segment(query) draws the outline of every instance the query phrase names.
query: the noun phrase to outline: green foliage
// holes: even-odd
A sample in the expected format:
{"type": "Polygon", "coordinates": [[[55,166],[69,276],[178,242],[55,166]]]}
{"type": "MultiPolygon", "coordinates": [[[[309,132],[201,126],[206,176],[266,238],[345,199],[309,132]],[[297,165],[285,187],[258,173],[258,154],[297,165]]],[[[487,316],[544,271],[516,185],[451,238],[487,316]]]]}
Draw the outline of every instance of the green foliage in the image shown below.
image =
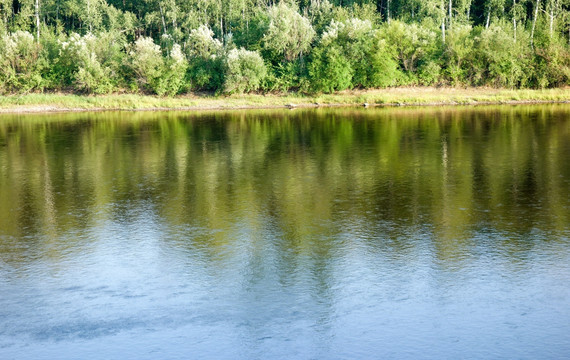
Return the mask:
{"type": "Polygon", "coordinates": [[[153,39],[146,37],[140,37],[135,43],[129,53],[130,61],[130,65],[136,76],[137,84],[138,82],[140,88],[157,93],[162,92],[163,88],[161,77],[165,69],[165,62],[161,52],[160,46],[154,43],[153,39]]]}
{"type": "Polygon", "coordinates": [[[192,30],[186,43],[187,53],[190,59],[199,57],[204,58],[219,54],[222,49],[222,44],[219,40],[215,39],[213,31],[206,25],[201,25],[199,28],[192,30]]]}
{"type": "Polygon", "coordinates": [[[312,58],[312,62],[309,66],[313,90],[327,92],[354,87],[386,87],[394,84],[400,76],[394,56],[388,49],[385,40],[378,36],[378,31],[374,30],[371,21],[352,18],[342,22],[333,20],[322,35],[319,45],[315,50],[316,54],[312,58]],[[326,77],[319,80],[321,76],[326,77]]]}
{"type": "Polygon", "coordinates": [[[474,45],[474,39],[472,35],[472,28],[468,25],[457,25],[448,34],[446,46],[444,53],[445,69],[445,73],[453,85],[458,85],[464,82],[470,67],[468,60],[471,52],[473,51],[474,45]]]}
{"type": "Polygon", "coordinates": [[[331,22],[335,17],[335,7],[327,0],[321,1],[312,1],[309,6],[307,10],[312,24],[317,34],[322,34],[326,28],[331,22]]]}
{"type": "Polygon", "coordinates": [[[263,38],[268,29],[269,23],[269,19],[268,12],[261,8],[256,8],[250,18],[245,19],[240,17],[240,19],[238,31],[233,33],[234,41],[237,46],[246,48],[250,50],[263,50],[263,38]]]}
{"type": "Polygon", "coordinates": [[[123,42],[118,34],[114,33],[100,33],[98,37],[90,34],[84,36],[74,33],[65,41],[59,41],[59,52],[57,61],[60,68],[65,75],[65,82],[74,86],[79,90],[89,93],[94,93],[99,94],[112,92],[116,88],[124,56],[122,50],[123,46],[123,42]]]}
{"type": "Polygon", "coordinates": [[[158,84],[154,90],[159,95],[168,95],[172,96],[179,93],[185,89],[185,74],[188,68],[188,62],[179,44],[174,44],[169,54],[164,63],[164,67],[162,75],[159,79],[158,84]]]}
{"type": "Polygon", "coordinates": [[[215,39],[213,31],[207,25],[201,25],[199,28],[192,30],[185,45],[187,54],[190,61],[188,76],[193,89],[215,91],[221,89],[223,85],[223,45],[219,40],[215,39]]]}
{"type": "Polygon", "coordinates": [[[474,47],[469,54],[467,74],[467,78],[472,85],[488,85],[498,87],[524,87],[529,83],[530,69],[532,69],[530,56],[531,52],[529,46],[520,41],[515,43],[512,36],[502,27],[494,24],[487,28],[477,28],[474,35],[474,47]]]}
{"type": "Polygon", "coordinates": [[[563,86],[567,85],[570,80],[570,50],[567,44],[568,40],[560,36],[556,33],[550,34],[547,27],[537,32],[535,38],[535,55],[533,60],[534,66],[533,77],[531,81],[532,85],[539,88],[563,86]]]}
{"type": "Polygon", "coordinates": [[[570,1],[486,0],[392,0],[388,1],[356,0],[142,0],[41,0],[38,13],[33,0],[0,0],[0,91],[5,93],[37,91],[47,89],[99,94],[127,90],[172,95],[187,91],[237,92],[258,90],[279,91],[330,91],[349,88],[372,88],[411,84],[426,85],[444,84],[504,87],[543,87],[566,86],[570,80],[570,1]]]}
{"type": "Polygon", "coordinates": [[[397,85],[402,80],[402,74],[398,67],[395,54],[391,50],[384,39],[379,36],[378,30],[374,35],[369,51],[367,53],[367,61],[360,63],[358,68],[363,68],[366,72],[365,80],[361,81],[360,84],[365,87],[385,87],[397,85]]]}
{"type": "Polygon", "coordinates": [[[423,85],[435,85],[440,81],[441,77],[441,66],[434,60],[430,60],[423,63],[419,70],[418,77],[419,82],[423,85]]]}
{"type": "Polygon", "coordinates": [[[223,58],[214,55],[209,58],[194,58],[190,63],[188,74],[192,89],[197,90],[216,91],[223,87],[223,79],[224,65],[223,58]]]}
{"type": "Polygon", "coordinates": [[[264,79],[267,74],[267,70],[263,60],[259,53],[254,51],[250,51],[240,48],[230,50],[226,56],[225,61],[225,71],[223,92],[228,93],[239,93],[255,91],[260,88],[264,79]]]}
{"type": "Polygon", "coordinates": [[[42,69],[45,65],[40,56],[40,47],[36,42],[33,35],[28,32],[22,31],[18,31],[0,37],[0,68],[0,90],[5,91],[15,91],[26,92],[32,90],[43,89],[44,82],[41,74],[42,69]]]}
{"type": "Polygon", "coordinates": [[[83,59],[76,75],[77,88],[81,90],[98,94],[109,93],[113,90],[113,85],[111,82],[111,78],[109,68],[103,67],[96,57],[95,53],[88,53],[83,59]]]}
{"type": "Polygon", "coordinates": [[[545,46],[537,47],[536,52],[535,61],[534,82],[537,87],[542,88],[549,87],[566,86],[570,81],[570,52],[563,39],[557,37],[545,46]]]}
{"type": "Polygon", "coordinates": [[[312,55],[312,60],[309,65],[309,73],[311,81],[311,87],[313,91],[329,93],[334,91],[348,89],[351,85],[354,71],[348,59],[344,56],[342,48],[335,44],[326,45],[315,48],[312,55]]]}
{"type": "Polygon", "coordinates": [[[340,6],[333,9],[333,15],[331,20],[335,20],[339,22],[345,22],[351,19],[358,19],[369,22],[372,24],[376,25],[380,24],[382,16],[377,10],[377,6],[373,4],[369,3],[360,4],[358,3],[353,3],[349,6],[343,7],[340,6]]]}
{"type": "Polygon", "coordinates": [[[306,62],[302,59],[296,59],[298,60],[287,62],[281,62],[273,66],[266,79],[265,82],[264,88],[270,91],[281,91],[285,92],[290,91],[305,91],[309,89],[310,85],[308,81],[309,74],[306,62]]]}
{"type": "Polygon", "coordinates": [[[312,41],[316,34],[309,20],[298,13],[296,8],[282,0],[281,2],[269,8],[268,17],[269,15],[269,25],[266,33],[263,39],[264,49],[271,53],[274,58],[282,57],[287,61],[291,61],[308,52],[312,41]]]}
{"type": "MultiPolygon", "coordinates": [[[[380,28],[380,37],[386,41],[386,46],[395,52],[395,57],[401,70],[407,73],[413,83],[417,77],[418,68],[424,63],[428,64],[434,60],[435,55],[439,49],[439,44],[436,32],[429,28],[420,26],[416,23],[408,24],[398,21],[392,21],[380,28]]],[[[434,66],[429,64],[430,68],[429,72],[433,73],[434,66]]]]}
{"type": "Polygon", "coordinates": [[[135,45],[130,54],[131,58],[131,66],[137,76],[137,80],[142,88],[153,92],[160,96],[165,95],[175,95],[184,87],[184,75],[188,67],[188,63],[181,49],[180,45],[175,44],[167,57],[163,57],[160,47],[153,42],[152,39],[143,37],[136,41],[135,45]]]}

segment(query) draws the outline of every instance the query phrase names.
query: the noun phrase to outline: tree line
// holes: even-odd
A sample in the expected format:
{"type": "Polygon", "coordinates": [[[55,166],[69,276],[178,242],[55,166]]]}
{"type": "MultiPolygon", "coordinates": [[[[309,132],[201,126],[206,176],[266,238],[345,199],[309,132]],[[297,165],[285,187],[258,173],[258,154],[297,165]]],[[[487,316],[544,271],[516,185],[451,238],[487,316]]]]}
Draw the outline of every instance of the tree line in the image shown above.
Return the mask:
{"type": "Polygon", "coordinates": [[[196,91],[227,93],[265,91],[331,92],[346,89],[414,85],[482,86],[517,88],[539,88],[565,86],[570,78],[570,0],[247,0],[0,0],[0,93],[17,93],[51,91],[69,91],[86,93],[137,92],[172,95],[196,91]]]}

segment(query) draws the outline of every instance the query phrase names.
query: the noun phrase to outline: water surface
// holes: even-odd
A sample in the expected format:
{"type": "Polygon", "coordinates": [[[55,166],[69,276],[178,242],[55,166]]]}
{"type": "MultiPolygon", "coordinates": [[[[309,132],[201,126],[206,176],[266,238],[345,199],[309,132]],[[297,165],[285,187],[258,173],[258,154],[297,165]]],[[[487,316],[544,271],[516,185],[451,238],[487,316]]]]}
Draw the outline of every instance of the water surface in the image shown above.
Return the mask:
{"type": "Polygon", "coordinates": [[[0,117],[0,359],[285,359],[477,358],[566,359],[570,351],[570,109],[568,105],[458,108],[295,110],[193,113],[93,113],[0,117]]]}

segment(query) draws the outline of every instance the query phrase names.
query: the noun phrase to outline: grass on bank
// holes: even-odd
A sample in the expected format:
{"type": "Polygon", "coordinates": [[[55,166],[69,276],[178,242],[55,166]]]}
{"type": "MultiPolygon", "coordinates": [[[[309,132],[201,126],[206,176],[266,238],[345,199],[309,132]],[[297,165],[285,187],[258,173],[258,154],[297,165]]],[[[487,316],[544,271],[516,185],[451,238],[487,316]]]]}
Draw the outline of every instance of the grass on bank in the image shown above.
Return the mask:
{"type": "Polygon", "coordinates": [[[451,105],[549,102],[563,102],[570,101],[570,88],[565,88],[538,90],[514,90],[483,88],[444,88],[422,87],[408,87],[368,90],[352,90],[329,94],[304,95],[295,93],[287,94],[254,94],[223,96],[196,94],[173,97],[164,97],[130,94],[119,94],[92,96],[84,96],[72,94],[35,94],[0,96],[0,112],[38,112],[61,111],[103,110],[118,110],[215,109],[272,108],[296,106],[302,107],[313,106],[347,106],[367,103],[371,105],[451,105]]]}

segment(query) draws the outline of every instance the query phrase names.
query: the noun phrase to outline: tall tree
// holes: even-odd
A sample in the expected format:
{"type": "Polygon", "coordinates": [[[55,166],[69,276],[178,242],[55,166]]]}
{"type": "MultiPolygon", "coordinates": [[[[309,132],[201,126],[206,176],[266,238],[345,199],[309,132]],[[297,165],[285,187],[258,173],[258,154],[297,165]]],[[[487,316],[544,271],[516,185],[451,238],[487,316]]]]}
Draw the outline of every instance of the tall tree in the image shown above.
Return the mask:
{"type": "Polygon", "coordinates": [[[36,39],[39,44],[40,40],[40,5],[39,0],[35,0],[35,20],[37,36],[37,39],[36,39]]]}
{"type": "Polygon", "coordinates": [[[535,49],[534,48],[534,38],[536,26],[537,21],[539,13],[541,2],[540,0],[535,0],[534,14],[533,16],[531,32],[531,40],[530,38],[531,48],[535,49]]]}

